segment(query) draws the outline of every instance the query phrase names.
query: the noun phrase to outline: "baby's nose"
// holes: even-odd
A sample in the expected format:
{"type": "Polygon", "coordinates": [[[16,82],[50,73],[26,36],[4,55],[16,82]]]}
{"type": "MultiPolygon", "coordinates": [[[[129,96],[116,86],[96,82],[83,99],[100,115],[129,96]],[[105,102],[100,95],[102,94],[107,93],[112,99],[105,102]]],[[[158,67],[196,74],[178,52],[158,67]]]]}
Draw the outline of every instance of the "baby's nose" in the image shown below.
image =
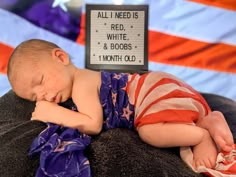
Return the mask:
{"type": "Polygon", "coordinates": [[[40,85],[39,86],[35,86],[33,90],[33,94],[34,93],[36,97],[36,101],[41,101],[45,100],[45,97],[47,93],[45,89],[45,88],[40,85]]]}
{"type": "Polygon", "coordinates": [[[45,99],[45,95],[43,94],[41,94],[37,96],[37,101],[44,101],[45,99]]]}
{"type": "Polygon", "coordinates": [[[57,96],[55,96],[52,94],[46,94],[45,96],[45,100],[49,101],[50,102],[54,102],[56,97],[57,96]]]}
{"type": "Polygon", "coordinates": [[[36,95],[37,97],[37,101],[41,101],[45,100],[46,94],[45,92],[41,90],[42,91],[38,91],[36,95]]]}

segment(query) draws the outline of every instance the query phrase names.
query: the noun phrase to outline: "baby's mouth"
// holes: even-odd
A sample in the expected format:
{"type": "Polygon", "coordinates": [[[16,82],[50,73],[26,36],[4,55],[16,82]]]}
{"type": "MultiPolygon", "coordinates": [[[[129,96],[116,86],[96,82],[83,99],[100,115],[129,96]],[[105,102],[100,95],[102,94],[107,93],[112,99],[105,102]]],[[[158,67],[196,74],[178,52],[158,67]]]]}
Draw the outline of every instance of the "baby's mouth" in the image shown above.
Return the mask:
{"type": "Polygon", "coordinates": [[[50,102],[56,102],[57,100],[57,95],[56,95],[50,99],[50,102]]]}
{"type": "Polygon", "coordinates": [[[60,95],[57,94],[53,99],[54,102],[58,104],[61,100],[61,99],[60,95]]]}

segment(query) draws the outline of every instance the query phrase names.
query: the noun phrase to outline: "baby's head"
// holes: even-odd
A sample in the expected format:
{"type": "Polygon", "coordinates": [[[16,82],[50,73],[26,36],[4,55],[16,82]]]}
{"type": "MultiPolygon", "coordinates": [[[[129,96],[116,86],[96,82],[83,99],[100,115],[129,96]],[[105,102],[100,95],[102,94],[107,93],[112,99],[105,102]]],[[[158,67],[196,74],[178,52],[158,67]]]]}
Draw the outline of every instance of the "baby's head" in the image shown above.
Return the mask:
{"type": "MultiPolygon", "coordinates": [[[[65,52],[55,44],[44,40],[35,39],[31,39],[23,42],[15,48],[9,60],[7,73],[9,81],[13,89],[17,95],[23,98],[34,101],[39,100],[45,100],[58,102],[65,101],[64,94],[60,93],[67,87],[71,87],[71,82],[70,78],[68,78],[70,74],[67,70],[67,66],[71,65],[68,54],[65,52]]],[[[67,92],[67,98],[69,95],[67,92]]]]}

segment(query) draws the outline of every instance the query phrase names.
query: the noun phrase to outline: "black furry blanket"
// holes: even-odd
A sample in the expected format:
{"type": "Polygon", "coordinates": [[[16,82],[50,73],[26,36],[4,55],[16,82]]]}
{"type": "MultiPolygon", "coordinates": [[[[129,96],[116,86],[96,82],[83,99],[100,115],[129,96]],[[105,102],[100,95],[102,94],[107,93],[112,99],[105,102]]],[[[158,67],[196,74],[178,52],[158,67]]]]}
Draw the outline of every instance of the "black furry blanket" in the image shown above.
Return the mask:
{"type": "MultiPolygon", "coordinates": [[[[183,163],[179,156],[179,148],[161,149],[152,147],[142,142],[139,138],[136,133],[125,129],[113,129],[102,133],[98,136],[94,137],[91,144],[86,151],[86,155],[88,156],[91,166],[92,173],[94,177],[179,177],[197,177],[204,176],[195,173],[183,163]]],[[[27,154],[32,141],[45,127],[44,123],[30,121],[31,113],[34,108],[34,103],[21,99],[15,95],[12,91],[10,91],[0,98],[0,177],[29,177],[33,176],[38,166],[39,157],[29,158],[27,154]]],[[[203,94],[212,109],[222,111],[226,118],[234,137],[234,141],[236,142],[236,102],[220,96],[209,94],[203,94]]]]}

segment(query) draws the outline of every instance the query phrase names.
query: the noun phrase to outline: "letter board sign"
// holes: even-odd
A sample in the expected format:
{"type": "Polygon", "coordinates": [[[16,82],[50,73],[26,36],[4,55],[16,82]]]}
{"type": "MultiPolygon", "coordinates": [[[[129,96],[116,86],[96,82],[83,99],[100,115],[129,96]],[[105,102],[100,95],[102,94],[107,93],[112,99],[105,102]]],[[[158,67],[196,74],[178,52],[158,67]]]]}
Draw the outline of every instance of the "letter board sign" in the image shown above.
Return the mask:
{"type": "Polygon", "coordinates": [[[148,41],[148,5],[97,5],[88,4],[86,7],[86,68],[97,70],[134,71],[144,71],[144,72],[148,70],[148,41]]]}

